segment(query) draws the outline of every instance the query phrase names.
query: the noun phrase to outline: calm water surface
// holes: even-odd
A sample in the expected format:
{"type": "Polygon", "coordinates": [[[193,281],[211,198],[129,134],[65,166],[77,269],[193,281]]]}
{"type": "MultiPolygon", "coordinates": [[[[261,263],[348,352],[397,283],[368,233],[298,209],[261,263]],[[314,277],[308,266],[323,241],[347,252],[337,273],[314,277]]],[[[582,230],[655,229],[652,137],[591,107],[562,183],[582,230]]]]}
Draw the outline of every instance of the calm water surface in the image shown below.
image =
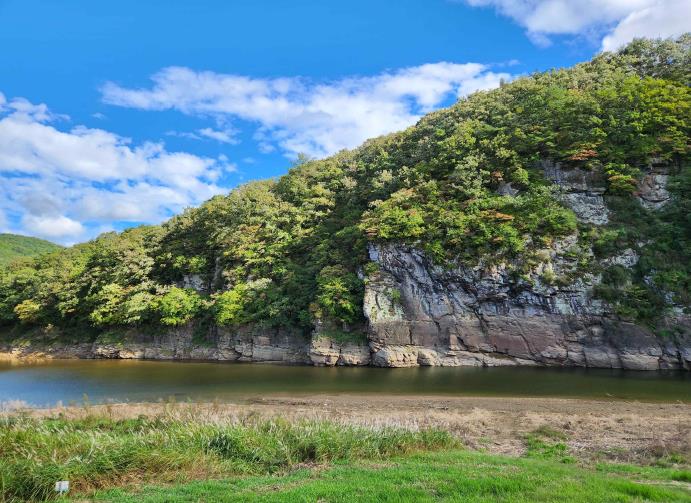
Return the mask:
{"type": "Polygon", "coordinates": [[[85,394],[92,403],[111,401],[156,401],[173,397],[178,400],[239,400],[279,394],[296,395],[330,394],[374,394],[484,396],[518,396],[629,399],[651,401],[681,401],[691,403],[691,372],[641,372],[593,369],[497,368],[476,368],[472,367],[389,369],[367,368],[326,368],[256,364],[119,360],[63,360],[29,364],[0,363],[0,401],[21,400],[36,406],[49,406],[58,403],[82,402],[85,394]]]}

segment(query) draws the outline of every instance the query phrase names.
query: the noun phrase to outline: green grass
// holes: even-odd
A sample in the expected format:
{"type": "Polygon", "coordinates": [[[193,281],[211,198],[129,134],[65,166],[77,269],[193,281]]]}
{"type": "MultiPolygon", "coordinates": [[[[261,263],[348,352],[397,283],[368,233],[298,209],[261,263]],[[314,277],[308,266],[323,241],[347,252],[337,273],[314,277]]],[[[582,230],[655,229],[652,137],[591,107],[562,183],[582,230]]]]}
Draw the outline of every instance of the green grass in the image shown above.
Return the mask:
{"type": "Polygon", "coordinates": [[[526,447],[526,456],[534,458],[554,460],[563,463],[572,463],[576,461],[568,452],[569,450],[566,443],[567,436],[561,432],[545,426],[543,426],[526,435],[524,439],[526,447]]]}
{"type": "Polygon", "coordinates": [[[439,430],[411,431],[393,427],[366,427],[319,421],[290,422],[281,420],[202,418],[195,414],[187,416],[159,416],[117,420],[91,414],[81,419],[50,418],[34,419],[20,415],[0,418],[0,502],[41,501],[57,498],[52,488],[56,480],[70,480],[73,501],[162,502],[189,501],[331,501],[592,502],[691,501],[691,473],[675,464],[665,467],[599,463],[587,468],[570,455],[563,433],[543,426],[524,437],[527,452],[520,459],[466,450],[447,432],[439,430]]]}
{"type": "Polygon", "coordinates": [[[336,502],[368,501],[379,502],[428,501],[489,502],[581,502],[585,503],[658,501],[663,502],[691,502],[691,492],[686,488],[665,483],[666,471],[653,480],[654,469],[648,469],[648,479],[644,483],[630,479],[627,472],[603,473],[557,462],[528,458],[512,458],[467,451],[452,450],[393,458],[385,462],[361,461],[350,463],[340,461],[323,470],[305,468],[277,476],[260,476],[223,480],[208,480],[167,487],[146,487],[140,491],[113,490],[95,494],[95,501],[142,502],[172,502],[195,501],[234,502],[246,501],[307,502],[323,501],[336,502]]]}
{"type": "Polygon", "coordinates": [[[36,238],[11,234],[0,234],[0,267],[5,266],[17,258],[26,257],[32,257],[58,250],[60,246],[51,242],[36,238]]]}
{"type": "Polygon", "coordinates": [[[0,421],[0,501],[46,500],[54,497],[53,486],[57,480],[69,480],[75,491],[83,493],[94,489],[113,487],[133,481],[177,481],[231,475],[281,473],[300,465],[364,458],[381,459],[402,453],[458,445],[447,432],[436,430],[415,432],[391,427],[369,428],[317,421],[290,422],[279,420],[248,420],[221,423],[176,420],[167,418],[115,420],[100,417],[90,417],[78,420],[65,420],[58,418],[39,420],[22,417],[8,417],[0,421]]]}

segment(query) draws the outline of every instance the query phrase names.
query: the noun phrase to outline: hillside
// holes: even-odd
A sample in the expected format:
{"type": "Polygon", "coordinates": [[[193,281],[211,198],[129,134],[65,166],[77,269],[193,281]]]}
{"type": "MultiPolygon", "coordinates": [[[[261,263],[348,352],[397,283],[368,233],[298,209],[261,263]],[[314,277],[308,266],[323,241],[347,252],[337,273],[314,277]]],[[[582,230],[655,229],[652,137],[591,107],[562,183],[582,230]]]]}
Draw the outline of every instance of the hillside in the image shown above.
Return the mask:
{"type": "Polygon", "coordinates": [[[6,266],[12,261],[18,258],[25,257],[33,257],[57,250],[61,248],[60,246],[48,241],[32,237],[10,234],[0,234],[0,267],[6,266]]]}
{"type": "Polygon", "coordinates": [[[237,339],[264,336],[274,360],[276,351],[301,352],[293,346],[302,338],[332,341],[307,351],[317,354],[316,363],[371,363],[385,365],[530,363],[653,368],[684,365],[688,341],[689,287],[691,276],[691,166],[689,162],[691,35],[672,41],[637,40],[616,54],[606,53],[576,67],[531,75],[487,92],[478,92],[446,109],[427,115],[414,126],[322,160],[304,160],[279,179],[249,183],[187,211],[163,224],[104,234],[97,239],[4,271],[0,280],[0,322],[18,331],[50,325],[69,332],[94,335],[107,330],[116,339],[136,331],[138,344],[154,341],[165,327],[190,330],[196,340],[216,347],[225,340],[228,358],[259,359],[237,339]],[[359,344],[354,356],[345,356],[339,344],[359,344]]]}

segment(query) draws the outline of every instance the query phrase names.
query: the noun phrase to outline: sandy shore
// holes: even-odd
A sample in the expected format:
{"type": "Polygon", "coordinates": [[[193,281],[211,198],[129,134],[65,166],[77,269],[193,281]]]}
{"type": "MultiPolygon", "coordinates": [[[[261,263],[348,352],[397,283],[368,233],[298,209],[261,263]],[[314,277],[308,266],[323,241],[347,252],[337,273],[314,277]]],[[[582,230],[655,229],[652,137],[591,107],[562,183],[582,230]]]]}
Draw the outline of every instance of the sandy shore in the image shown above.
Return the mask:
{"type": "Polygon", "coordinates": [[[241,403],[211,403],[121,404],[25,410],[26,414],[38,417],[61,415],[68,418],[94,414],[118,418],[165,415],[178,418],[216,422],[253,417],[282,417],[290,420],[309,419],[325,419],[354,424],[373,425],[393,425],[411,428],[438,427],[454,432],[468,447],[501,454],[519,455],[525,451],[525,434],[546,426],[564,433],[572,453],[582,459],[603,459],[633,462],[647,462],[675,452],[691,459],[691,405],[680,403],[655,403],[545,398],[425,397],[380,395],[321,395],[296,398],[273,396],[241,403]]]}

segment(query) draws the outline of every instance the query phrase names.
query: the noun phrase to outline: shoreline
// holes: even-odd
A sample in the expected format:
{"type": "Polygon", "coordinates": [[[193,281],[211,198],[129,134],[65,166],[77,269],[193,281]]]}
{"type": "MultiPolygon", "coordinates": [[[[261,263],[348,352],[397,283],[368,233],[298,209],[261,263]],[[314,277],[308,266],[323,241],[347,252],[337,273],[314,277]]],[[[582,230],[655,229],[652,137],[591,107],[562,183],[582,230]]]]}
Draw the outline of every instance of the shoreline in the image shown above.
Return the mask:
{"type": "Polygon", "coordinates": [[[143,357],[103,356],[96,354],[86,354],[77,348],[72,352],[63,349],[56,354],[44,351],[36,351],[29,353],[21,353],[17,350],[5,351],[0,351],[0,363],[12,363],[23,364],[59,361],[145,361],[181,363],[251,364],[296,367],[336,368],[356,368],[397,369],[424,368],[534,368],[569,370],[605,370],[635,372],[641,375],[659,373],[674,373],[685,374],[691,372],[691,367],[661,368],[633,368],[620,366],[614,367],[575,365],[570,365],[548,362],[531,361],[518,364],[487,364],[467,363],[455,365],[416,365],[394,366],[336,364],[332,365],[322,365],[305,361],[273,360],[225,359],[196,357],[175,358],[167,357],[143,357]]]}
{"type": "Polygon", "coordinates": [[[517,335],[503,329],[479,339],[450,342],[431,335],[420,340],[402,335],[392,338],[378,338],[369,333],[358,340],[337,340],[323,334],[296,334],[287,329],[264,330],[249,326],[231,330],[219,329],[210,337],[199,339],[192,323],[153,334],[146,334],[133,328],[114,333],[107,332],[87,341],[74,334],[70,335],[53,329],[39,329],[23,334],[9,332],[0,336],[0,360],[69,359],[94,359],[212,361],[296,364],[320,367],[385,367],[390,368],[413,367],[567,367],[639,370],[691,370],[691,357],[686,340],[661,339],[650,334],[643,334],[630,324],[618,328],[617,336],[568,339],[563,333],[546,336],[537,325],[528,327],[531,331],[517,335]]]}

